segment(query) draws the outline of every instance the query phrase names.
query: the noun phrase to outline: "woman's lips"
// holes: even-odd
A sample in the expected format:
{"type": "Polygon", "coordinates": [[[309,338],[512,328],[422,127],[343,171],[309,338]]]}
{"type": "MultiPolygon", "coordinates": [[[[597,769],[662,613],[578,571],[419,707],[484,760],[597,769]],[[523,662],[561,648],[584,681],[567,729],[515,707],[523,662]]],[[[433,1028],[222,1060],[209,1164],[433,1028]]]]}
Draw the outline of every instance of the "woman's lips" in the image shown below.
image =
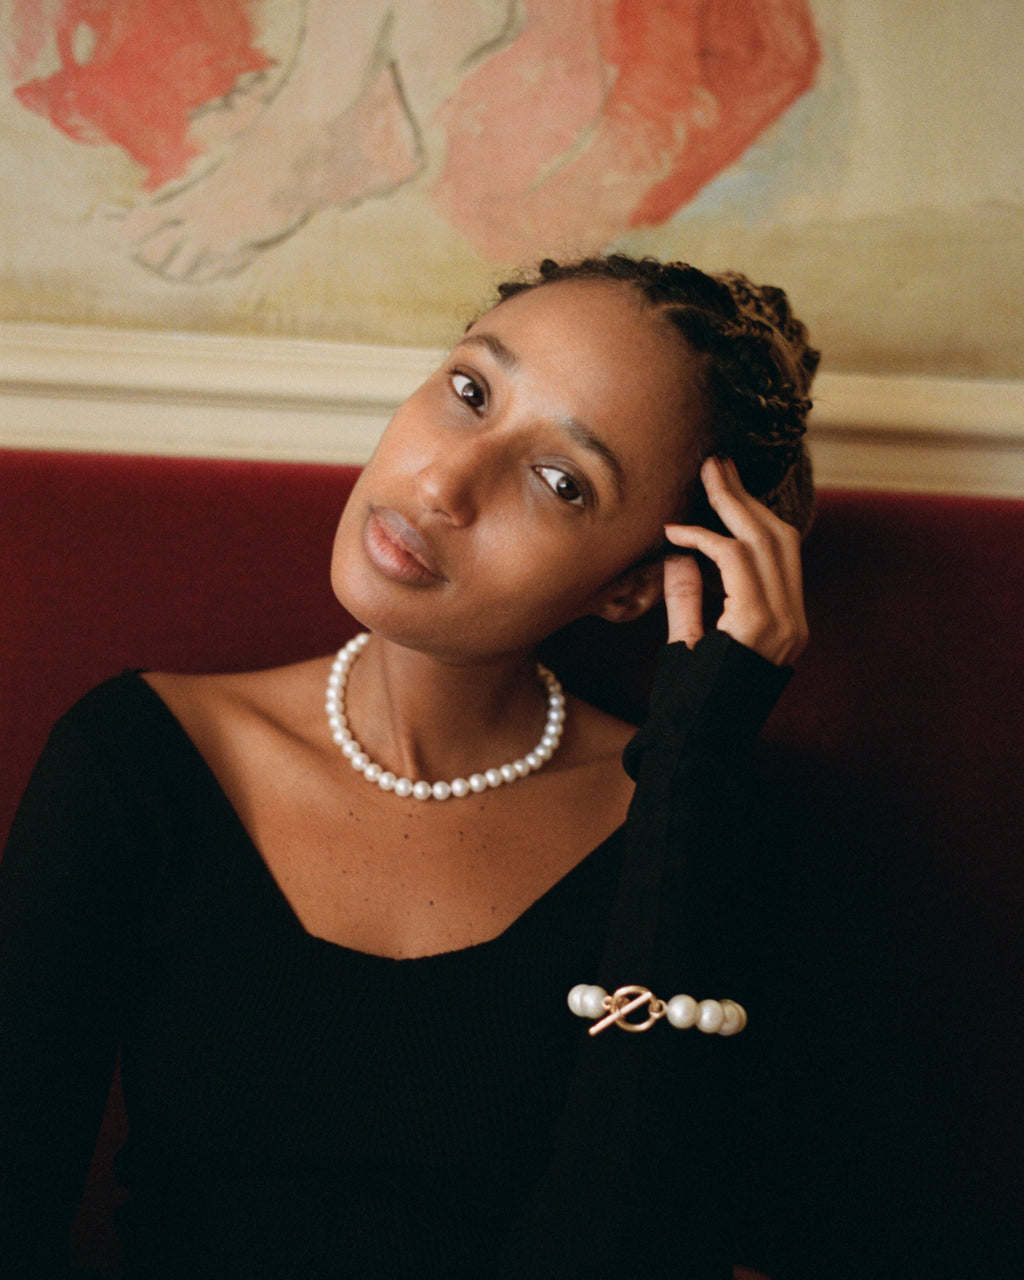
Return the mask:
{"type": "Polygon", "coordinates": [[[392,580],[409,584],[424,584],[445,579],[425,539],[413,525],[396,511],[385,508],[372,508],[364,525],[363,544],[369,559],[380,572],[392,580]]]}

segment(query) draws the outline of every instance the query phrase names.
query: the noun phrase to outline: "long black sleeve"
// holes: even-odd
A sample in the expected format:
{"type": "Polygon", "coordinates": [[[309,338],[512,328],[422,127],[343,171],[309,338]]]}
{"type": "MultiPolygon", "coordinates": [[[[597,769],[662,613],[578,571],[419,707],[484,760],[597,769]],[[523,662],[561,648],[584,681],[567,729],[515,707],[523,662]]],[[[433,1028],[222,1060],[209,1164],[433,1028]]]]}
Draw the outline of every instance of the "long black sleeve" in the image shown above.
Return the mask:
{"type": "Polygon", "coordinates": [[[0,1252],[4,1274],[32,1279],[67,1274],[69,1231],[100,1124],[116,1058],[118,1014],[130,965],[125,958],[132,914],[126,900],[131,877],[127,859],[128,844],[106,772],[73,725],[65,721],[56,726],[33,775],[14,822],[0,871],[0,1252]]]}
{"type": "MultiPolygon", "coordinates": [[[[752,1261],[732,1254],[735,1203],[724,1203],[719,1156],[733,1133],[728,1081],[739,1078],[749,1032],[730,1039],[674,1030],[664,1021],[643,1034],[629,1035],[614,1028],[592,1039],[581,1025],[577,1070],[552,1162],[512,1248],[501,1276],[622,1277],[729,1279],[733,1263],[752,1261]]],[[[646,984],[659,996],[731,997],[756,1006],[743,987],[756,946],[746,932],[750,892],[743,875],[763,857],[745,783],[747,749],[791,674],[715,631],[692,649],[673,644],[662,652],[648,722],[627,748],[625,763],[637,784],[626,827],[623,866],[599,972],[590,979],[610,990],[626,984],[646,984]]],[[[752,1021],[764,1011],[751,1007],[752,1021]]]]}

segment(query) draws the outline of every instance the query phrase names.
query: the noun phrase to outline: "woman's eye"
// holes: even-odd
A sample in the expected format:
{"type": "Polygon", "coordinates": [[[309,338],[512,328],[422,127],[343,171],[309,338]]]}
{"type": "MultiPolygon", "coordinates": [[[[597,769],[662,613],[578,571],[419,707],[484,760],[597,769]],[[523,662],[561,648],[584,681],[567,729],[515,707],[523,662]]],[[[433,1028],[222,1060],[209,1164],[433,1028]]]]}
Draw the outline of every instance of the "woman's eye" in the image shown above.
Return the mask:
{"type": "Polygon", "coordinates": [[[537,467],[538,473],[558,497],[567,502],[576,505],[584,505],[584,495],[579,485],[569,474],[559,468],[547,466],[537,467]]]}
{"type": "Polygon", "coordinates": [[[474,379],[462,373],[452,373],[451,378],[451,385],[457,396],[472,408],[477,409],[483,407],[485,400],[484,391],[474,379]]]}

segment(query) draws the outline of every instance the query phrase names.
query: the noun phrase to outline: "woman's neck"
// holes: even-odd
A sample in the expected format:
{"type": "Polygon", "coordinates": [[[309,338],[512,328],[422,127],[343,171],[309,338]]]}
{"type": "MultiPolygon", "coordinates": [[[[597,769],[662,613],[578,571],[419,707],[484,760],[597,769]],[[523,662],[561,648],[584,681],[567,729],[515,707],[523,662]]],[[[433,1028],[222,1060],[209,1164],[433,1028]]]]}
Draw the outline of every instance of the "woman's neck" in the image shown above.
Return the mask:
{"type": "Polygon", "coordinates": [[[397,774],[432,781],[470,775],[523,755],[537,743],[543,731],[547,709],[546,692],[536,673],[536,659],[530,655],[504,657],[485,663],[457,667],[374,636],[353,664],[346,688],[346,710],[351,731],[371,758],[397,774]]]}

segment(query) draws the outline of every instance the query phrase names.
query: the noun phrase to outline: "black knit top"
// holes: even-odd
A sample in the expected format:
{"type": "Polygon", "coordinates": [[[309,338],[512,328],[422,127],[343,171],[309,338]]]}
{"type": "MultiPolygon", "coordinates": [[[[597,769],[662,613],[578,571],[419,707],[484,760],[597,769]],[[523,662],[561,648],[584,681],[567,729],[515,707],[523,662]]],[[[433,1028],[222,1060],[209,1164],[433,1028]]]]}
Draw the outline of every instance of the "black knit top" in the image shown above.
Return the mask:
{"type": "Polygon", "coordinates": [[[758,1045],[758,943],[741,890],[751,852],[738,763],[787,676],[716,632],[693,653],[673,645],[664,659],[651,720],[626,755],[639,786],[629,820],[496,939],[464,950],[401,961],[367,955],[312,937],[302,928],[203,759],[157,695],[133,673],[109,681],[83,699],[55,728],[19,812],[0,874],[0,1251],[19,1277],[60,1274],[68,1228],[119,1051],[130,1129],[117,1170],[130,1195],[119,1221],[126,1278],[449,1277],[633,1274],[611,1218],[618,1206],[655,1220],[641,1248],[644,1276],[728,1275],[742,1244],[743,1191],[728,1184],[743,1152],[720,1158],[745,1095],[733,1089],[758,1045]],[[613,1031],[592,1040],[565,1004],[573,984],[647,982],[661,995],[731,996],[749,1007],[752,1027],[732,1040],[658,1026],[641,1037],[613,1031]]]}

